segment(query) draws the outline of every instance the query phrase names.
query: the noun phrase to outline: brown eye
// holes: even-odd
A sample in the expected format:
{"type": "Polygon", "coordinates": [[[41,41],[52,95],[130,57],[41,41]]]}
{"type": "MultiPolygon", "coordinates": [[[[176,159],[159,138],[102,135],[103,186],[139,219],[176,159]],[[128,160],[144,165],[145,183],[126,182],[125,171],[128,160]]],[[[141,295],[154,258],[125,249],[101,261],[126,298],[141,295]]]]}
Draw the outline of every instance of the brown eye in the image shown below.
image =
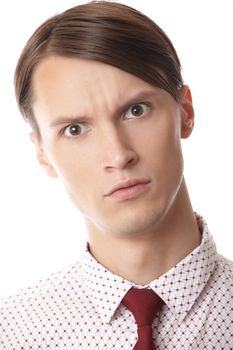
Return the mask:
{"type": "Polygon", "coordinates": [[[75,136],[81,133],[81,129],[79,125],[73,125],[68,128],[70,135],[75,136]]]}
{"type": "Polygon", "coordinates": [[[131,106],[128,110],[126,114],[126,119],[131,119],[136,117],[140,117],[144,114],[149,110],[149,108],[146,104],[142,103],[138,103],[140,104],[135,104],[131,106]]]}
{"type": "Polygon", "coordinates": [[[131,109],[131,111],[132,115],[137,116],[138,116],[142,115],[144,111],[142,106],[138,104],[139,105],[134,105],[131,109]]]}
{"type": "Polygon", "coordinates": [[[79,135],[85,132],[89,128],[83,124],[75,124],[67,126],[64,130],[64,135],[68,137],[74,137],[79,135]]]}

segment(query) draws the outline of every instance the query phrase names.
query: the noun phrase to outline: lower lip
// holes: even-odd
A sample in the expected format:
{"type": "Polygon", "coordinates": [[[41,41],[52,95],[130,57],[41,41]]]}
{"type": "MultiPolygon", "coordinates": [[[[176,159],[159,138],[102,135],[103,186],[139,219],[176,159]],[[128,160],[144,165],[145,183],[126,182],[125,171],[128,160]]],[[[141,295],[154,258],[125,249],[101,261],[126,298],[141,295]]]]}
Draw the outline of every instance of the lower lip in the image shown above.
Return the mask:
{"type": "Polygon", "coordinates": [[[120,200],[125,200],[135,198],[142,194],[148,189],[149,183],[140,183],[142,184],[138,184],[124,188],[118,190],[112,193],[109,197],[114,198],[120,200]]]}

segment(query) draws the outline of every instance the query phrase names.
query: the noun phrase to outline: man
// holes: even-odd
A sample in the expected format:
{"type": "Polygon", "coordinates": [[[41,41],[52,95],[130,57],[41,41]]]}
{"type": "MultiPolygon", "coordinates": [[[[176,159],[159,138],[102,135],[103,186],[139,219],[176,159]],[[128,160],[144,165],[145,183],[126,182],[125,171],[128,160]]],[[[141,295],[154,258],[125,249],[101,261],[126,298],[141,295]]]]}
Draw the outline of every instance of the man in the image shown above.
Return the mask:
{"type": "Polygon", "coordinates": [[[72,200],[84,216],[88,232],[88,245],[82,260],[19,294],[1,302],[0,336],[1,349],[171,349],[233,349],[232,315],[233,267],[231,262],[217,254],[214,242],[202,217],[193,212],[183,173],[183,160],[180,140],[190,136],[194,125],[194,116],[190,88],[182,80],[179,60],[172,44],[163,31],[147,17],[133,9],[121,4],[101,1],[75,7],[50,19],[41,25],[31,37],[24,49],[17,65],[15,77],[16,97],[23,116],[32,126],[31,139],[35,145],[39,162],[50,176],[60,178],[72,200]]]}

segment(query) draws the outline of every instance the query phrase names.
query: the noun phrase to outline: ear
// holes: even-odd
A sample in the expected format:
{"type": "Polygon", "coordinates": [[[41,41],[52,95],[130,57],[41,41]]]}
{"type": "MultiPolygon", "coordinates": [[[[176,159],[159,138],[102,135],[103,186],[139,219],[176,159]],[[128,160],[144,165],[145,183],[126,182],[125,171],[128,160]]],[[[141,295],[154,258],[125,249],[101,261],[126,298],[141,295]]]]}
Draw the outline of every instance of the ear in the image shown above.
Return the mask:
{"type": "Polygon", "coordinates": [[[191,92],[188,86],[184,85],[182,89],[182,98],[181,107],[182,111],[181,128],[181,137],[184,138],[188,138],[192,132],[194,127],[194,111],[192,101],[192,97],[191,92]]]}
{"type": "Polygon", "coordinates": [[[35,145],[36,149],[37,158],[39,163],[45,170],[48,175],[55,178],[57,177],[57,174],[55,170],[48,159],[42,146],[38,140],[38,139],[35,133],[33,132],[32,131],[29,135],[30,138],[34,145],[35,145]]]}

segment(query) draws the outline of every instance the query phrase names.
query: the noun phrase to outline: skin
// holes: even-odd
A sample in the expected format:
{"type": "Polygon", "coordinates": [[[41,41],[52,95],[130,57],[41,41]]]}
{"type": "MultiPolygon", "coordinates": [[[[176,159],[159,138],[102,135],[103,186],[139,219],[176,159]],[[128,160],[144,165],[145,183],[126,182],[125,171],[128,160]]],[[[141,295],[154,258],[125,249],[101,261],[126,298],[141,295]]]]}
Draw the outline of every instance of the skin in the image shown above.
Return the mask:
{"type": "Polygon", "coordinates": [[[32,81],[33,93],[32,108],[41,132],[41,140],[37,140],[36,136],[32,131],[31,138],[36,147],[38,160],[50,176],[59,177],[77,208],[83,213],[87,227],[90,252],[97,260],[112,272],[135,283],[143,285],[160,276],[176,264],[200,244],[200,235],[190,201],[183,174],[183,161],[181,145],[181,138],[186,138],[193,132],[194,116],[190,91],[187,86],[183,86],[183,101],[179,104],[167,92],[151,85],[140,79],[117,68],[99,62],[54,56],[45,59],[39,63],[34,72],[32,81]],[[128,192],[124,191],[124,198],[108,194],[114,186],[128,179],[142,180],[148,184],[142,185],[142,191],[132,192],[128,197],[128,192]]]}

